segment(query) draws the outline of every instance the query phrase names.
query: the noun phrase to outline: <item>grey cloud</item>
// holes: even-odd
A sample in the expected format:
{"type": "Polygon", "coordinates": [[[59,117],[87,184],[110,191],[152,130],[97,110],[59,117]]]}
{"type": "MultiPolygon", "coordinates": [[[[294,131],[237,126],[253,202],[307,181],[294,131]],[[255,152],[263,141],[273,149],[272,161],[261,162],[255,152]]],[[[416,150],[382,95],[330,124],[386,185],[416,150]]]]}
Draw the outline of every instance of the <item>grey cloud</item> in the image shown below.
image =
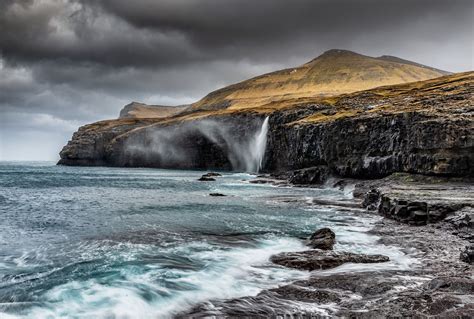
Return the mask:
{"type": "Polygon", "coordinates": [[[417,41],[434,41],[452,35],[452,31],[472,25],[472,11],[466,10],[472,3],[468,0],[454,0],[449,2],[437,0],[416,0],[401,4],[400,1],[388,0],[383,1],[369,0],[360,1],[340,0],[295,0],[290,3],[285,0],[227,0],[167,0],[163,1],[147,0],[118,0],[90,1],[45,0],[41,1],[25,1],[25,5],[11,4],[4,9],[0,21],[0,25],[4,31],[1,38],[3,54],[10,60],[33,61],[44,59],[62,59],[75,62],[90,62],[115,66],[150,66],[154,68],[225,59],[281,60],[285,56],[301,55],[311,57],[328,48],[345,46],[355,38],[368,33],[384,34],[376,37],[388,40],[402,30],[410,43],[417,41]],[[417,23],[434,17],[436,21],[429,24],[417,23]],[[421,34],[424,39],[417,39],[421,34]]]}
{"type": "Polygon", "coordinates": [[[473,69],[473,3],[469,0],[414,0],[406,1],[384,0],[226,0],[102,0],[0,0],[0,115],[1,119],[0,142],[12,152],[18,143],[35,147],[44,143],[49,145],[49,154],[53,148],[52,141],[57,141],[57,151],[76,125],[116,117],[121,107],[133,100],[154,104],[181,104],[195,101],[214,89],[263,73],[304,63],[331,48],[347,49],[370,55],[390,54],[449,71],[462,71],[473,69]],[[29,143],[37,135],[38,141],[29,143]]]}

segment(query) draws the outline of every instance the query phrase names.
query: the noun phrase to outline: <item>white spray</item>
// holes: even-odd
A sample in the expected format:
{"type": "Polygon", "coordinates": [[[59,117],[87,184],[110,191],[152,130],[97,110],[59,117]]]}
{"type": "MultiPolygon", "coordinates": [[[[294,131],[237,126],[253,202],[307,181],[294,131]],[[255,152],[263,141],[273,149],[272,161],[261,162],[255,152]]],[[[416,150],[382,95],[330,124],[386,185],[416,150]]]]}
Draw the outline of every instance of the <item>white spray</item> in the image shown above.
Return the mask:
{"type": "Polygon", "coordinates": [[[179,142],[181,138],[194,132],[198,132],[204,136],[210,141],[225,150],[227,156],[234,170],[240,170],[252,173],[258,173],[262,167],[266,148],[269,117],[266,117],[257,131],[246,139],[240,139],[233,128],[222,123],[212,120],[203,120],[192,123],[186,123],[175,127],[157,128],[150,132],[141,139],[138,135],[136,139],[129,139],[126,144],[126,151],[133,157],[149,158],[150,159],[156,158],[160,160],[162,165],[166,166],[181,162],[193,162],[192,156],[187,148],[182,146],[179,142]]]}
{"type": "Polygon", "coordinates": [[[258,173],[262,167],[264,157],[266,148],[267,140],[268,127],[269,117],[266,117],[263,123],[259,132],[255,136],[249,146],[249,153],[250,157],[247,163],[246,168],[248,172],[254,172],[258,173]]]}

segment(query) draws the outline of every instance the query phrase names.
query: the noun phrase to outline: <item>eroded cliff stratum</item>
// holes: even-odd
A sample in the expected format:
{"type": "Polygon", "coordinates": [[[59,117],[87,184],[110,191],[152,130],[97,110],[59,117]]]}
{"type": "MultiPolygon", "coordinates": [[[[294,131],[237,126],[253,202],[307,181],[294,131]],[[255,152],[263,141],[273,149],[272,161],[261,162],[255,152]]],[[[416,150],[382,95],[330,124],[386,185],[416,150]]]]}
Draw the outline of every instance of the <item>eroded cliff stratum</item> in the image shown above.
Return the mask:
{"type": "Polygon", "coordinates": [[[128,106],[119,119],[98,122],[81,127],[61,152],[59,164],[70,165],[95,165],[203,169],[248,170],[248,161],[256,160],[247,154],[254,151],[255,136],[261,131],[264,119],[269,117],[266,147],[262,163],[262,170],[276,172],[310,169],[313,176],[335,175],[360,178],[377,178],[396,172],[406,172],[435,175],[474,176],[474,133],[473,72],[452,74],[393,57],[373,58],[342,50],[332,50],[299,67],[266,74],[213,92],[194,104],[173,109],[159,106],[155,107],[136,103],[128,106]]]}

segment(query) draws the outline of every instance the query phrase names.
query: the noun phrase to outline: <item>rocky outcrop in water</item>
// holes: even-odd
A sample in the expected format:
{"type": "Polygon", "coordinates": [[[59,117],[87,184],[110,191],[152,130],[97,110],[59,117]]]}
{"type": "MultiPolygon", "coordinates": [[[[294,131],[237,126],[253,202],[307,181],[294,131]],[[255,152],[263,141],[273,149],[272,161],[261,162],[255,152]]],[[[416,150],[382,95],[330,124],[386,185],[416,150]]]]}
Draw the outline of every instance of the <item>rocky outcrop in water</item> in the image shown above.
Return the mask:
{"type": "Polygon", "coordinates": [[[308,240],[308,241],[307,245],[311,247],[316,249],[327,250],[332,250],[335,243],[335,234],[331,229],[327,228],[322,228],[313,233],[308,240]]]}
{"type": "Polygon", "coordinates": [[[326,251],[317,249],[315,250],[311,250],[300,252],[295,252],[283,253],[272,256],[270,260],[274,263],[280,265],[287,267],[310,271],[334,268],[345,263],[376,263],[389,261],[388,256],[378,255],[368,255],[345,252],[326,251]]]}

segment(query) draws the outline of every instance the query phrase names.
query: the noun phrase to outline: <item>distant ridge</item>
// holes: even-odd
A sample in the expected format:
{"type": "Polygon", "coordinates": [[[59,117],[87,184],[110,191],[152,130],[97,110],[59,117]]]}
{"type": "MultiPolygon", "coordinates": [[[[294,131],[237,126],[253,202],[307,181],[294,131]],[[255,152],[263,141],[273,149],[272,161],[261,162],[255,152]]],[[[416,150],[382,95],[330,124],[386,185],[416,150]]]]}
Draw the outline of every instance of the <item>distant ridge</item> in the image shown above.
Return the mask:
{"type": "Polygon", "coordinates": [[[428,69],[433,71],[438,72],[444,75],[448,75],[453,73],[451,72],[450,72],[438,69],[421,64],[411,61],[388,55],[384,55],[377,58],[377,59],[394,62],[406,64],[428,69]]]}

